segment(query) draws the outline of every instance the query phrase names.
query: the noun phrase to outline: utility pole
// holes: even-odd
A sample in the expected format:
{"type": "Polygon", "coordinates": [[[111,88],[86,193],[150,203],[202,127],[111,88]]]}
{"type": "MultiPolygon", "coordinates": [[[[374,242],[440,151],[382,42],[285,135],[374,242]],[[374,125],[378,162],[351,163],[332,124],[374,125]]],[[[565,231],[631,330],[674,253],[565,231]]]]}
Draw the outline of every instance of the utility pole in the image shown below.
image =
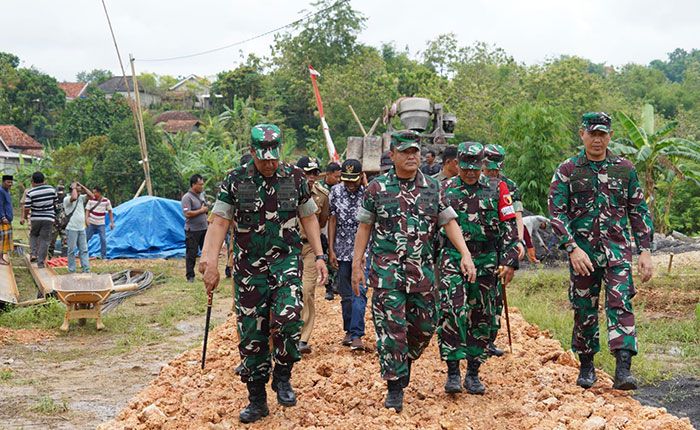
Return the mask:
{"type": "Polygon", "coordinates": [[[137,131],[141,150],[142,162],[144,171],[146,188],[149,196],[153,196],[153,191],[150,173],[150,163],[148,157],[148,153],[144,127],[138,84],[134,63],[134,57],[130,54],[129,54],[135,98],[135,106],[138,123],[138,127],[137,131]]]}

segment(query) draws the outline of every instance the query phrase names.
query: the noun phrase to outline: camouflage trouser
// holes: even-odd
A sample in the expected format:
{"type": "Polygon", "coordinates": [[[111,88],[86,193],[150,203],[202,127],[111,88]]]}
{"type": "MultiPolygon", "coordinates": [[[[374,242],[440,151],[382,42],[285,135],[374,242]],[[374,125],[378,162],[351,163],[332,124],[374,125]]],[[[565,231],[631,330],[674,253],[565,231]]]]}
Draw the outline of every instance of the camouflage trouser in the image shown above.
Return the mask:
{"type": "Polygon", "coordinates": [[[466,359],[476,359],[483,362],[486,358],[485,349],[490,339],[493,310],[493,287],[495,279],[493,274],[478,277],[475,283],[469,283],[459,270],[455,268],[454,264],[448,263],[441,266],[442,276],[440,290],[440,308],[437,332],[441,358],[446,361],[466,359]]]}
{"type": "Polygon", "coordinates": [[[379,289],[375,288],[372,297],[372,311],[374,324],[377,337],[377,351],[379,356],[382,379],[387,380],[395,380],[408,374],[407,359],[417,360],[429,343],[435,329],[436,317],[435,291],[426,292],[408,293],[402,290],[392,289],[379,289]]]}
{"type": "Polygon", "coordinates": [[[302,294],[299,257],[295,256],[274,261],[268,272],[247,276],[236,271],[234,276],[237,323],[239,338],[239,351],[242,361],[243,368],[240,373],[243,382],[268,380],[271,366],[271,355],[275,363],[288,364],[301,360],[297,345],[299,341],[301,328],[302,294]],[[270,350],[270,336],[272,340],[273,353],[270,350]]]}
{"type": "Polygon", "coordinates": [[[572,340],[572,348],[574,352],[586,354],[597,353],[600,349],[599,339],[598,306],[602,281],[605,285],[605,304],[608,332],[608,344],[611,351],[625,349],[637,354],[637,344],[635,323],[631,300],[636,293],[632,280],[631,269],[629,265],[624,265],[613,267],[597,268],[590,276],[577,276],[570,268],[570,279],[569,298],[574,310],[574,322],[572,340]]]}
{"type": "Polygon", "coordinates": [[[495,341],[496,338],[501,326],[501,318],[503,310],[502,284],[499,280],[498,283],[493,282],[491,285],[492,292],[491,293],[493,314],[491,320],[491,327],[489,341],[491,342],[495,341]]]}

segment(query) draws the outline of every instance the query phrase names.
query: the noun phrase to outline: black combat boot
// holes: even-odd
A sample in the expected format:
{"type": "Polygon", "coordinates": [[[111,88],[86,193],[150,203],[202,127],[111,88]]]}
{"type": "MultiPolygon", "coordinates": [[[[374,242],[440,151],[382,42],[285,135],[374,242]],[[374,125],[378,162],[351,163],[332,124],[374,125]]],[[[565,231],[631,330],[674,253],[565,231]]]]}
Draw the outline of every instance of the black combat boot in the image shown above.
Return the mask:
{"type": "Polygon", "coordinates": [[[409,385],[410,381],[411,373],[412,361],[409,357],[407,360],[407,365],[408,371],[407,375],[404,376],[399,379],[401,383],[402,388],[406,388],[409,385]]]}
{"type": "Polygon", "coordinates": [[[486,351],[489,356],[493,356],[500,357],[504,354],[504,351],[500,349],[495,346],[494,342],[489,342],[489,343],[486,348],[486,351]]]}
{"type": "Polygon", "coordinates": [[[632,352],[624,349],[615,350],[616,362],[615,378],[613,388],[621,390],[633,390],[637,389],[637,382],[630,372],[632,356],[632,352]]]}
{"type": "Polygon", "coordinates": [[[273,371],[273,375],[271,384],[271,388],[277,393],[277,399],[279,404],[283,406],[296,406],[296,395],[292,388],[290,381],[291,376],[292,364],[282,365],[276,364],[273,371]]]}
{"type": "Polygon", "coordinates": [[[239,415],[239,418],[242,423],[251,423],[269,415],[269,411],[266,399],[266,382],[264,381],[247,382],[249,405],[242,410],[239,415]]]}
{"type": "Polygon", "coordinates": [[[481,363],[475,360],[468,360],[467,372],[465,378],[464,382],[464,386],[468,393],[473,394],[477,394],[481,395],[485,393],[485,388],[479,379],[479,374],[478,376],[479,368],[481,363]]]}
{"type": "Polygon", "coordinates": [[[394,408],[397,413],[402,412],[404,394],[401,380],[387,381],[388,390],[384,404],[385,408],[390,409],[394,408]]]}
{"type": "Polygon", "coordinates": [[[445,392],[451,394],[458,393],[462,391],[461,385],[460,362],[457,360],[448,360],[447,363],[448,372],[447,373],[447,380],[445,386],[445,392]]]}
{"type": "Polygon", "coordinates": [[[594,363],[594,354],[579,354],[580,364],[580,370],[578,378],[576,382],[580,387],[587,389],[593,386],[597,379],[596,377],[594,363]]]}

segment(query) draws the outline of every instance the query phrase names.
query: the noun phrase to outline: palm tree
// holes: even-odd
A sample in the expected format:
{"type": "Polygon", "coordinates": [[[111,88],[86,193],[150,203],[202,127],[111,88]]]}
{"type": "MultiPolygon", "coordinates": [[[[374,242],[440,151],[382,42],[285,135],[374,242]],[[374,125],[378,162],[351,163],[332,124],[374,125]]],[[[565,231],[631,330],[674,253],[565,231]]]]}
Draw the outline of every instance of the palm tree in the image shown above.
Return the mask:
{"type": "Polygon", "coordinates": [[[628,115],[622,112],[617,112],[614,117],[625,135],[611,143],[610,149],[618,154],[627,156],[635,165],[641,177],[649,205],[650,212],[659,231],[665,232],[668,226],[667,222],[668,214],[664,217],[657,219],[654,215],[658,204],[660,209],[660,203],[656,201],[656,187],[658,182],[667,180],[669,184],[666,211],[671,207],[668,203],[672,198],[674,186],[680,181],[689,180],[700,181],[700,173],[697,165],[700,161],[700,143],[677,137],[668,137],[678,125],[676,121],[670,121],[658,130],[655,129],[654,110],[653,105],[645,104],[642,109],[641,120],[639,124],[634,122],[628,115]]]}

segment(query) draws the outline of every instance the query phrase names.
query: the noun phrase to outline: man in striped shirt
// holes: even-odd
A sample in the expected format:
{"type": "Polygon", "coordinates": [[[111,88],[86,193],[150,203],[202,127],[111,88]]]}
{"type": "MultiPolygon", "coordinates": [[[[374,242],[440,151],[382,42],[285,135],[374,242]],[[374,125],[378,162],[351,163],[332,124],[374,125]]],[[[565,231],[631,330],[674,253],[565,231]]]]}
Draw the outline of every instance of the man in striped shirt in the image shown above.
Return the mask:
{"type": "Polygon", "coordinates": [[[95,186],[93,190],[94,199],[89,200],[86,206],[87,229],[86,234],[88,243],[95,233],[99,233],[101,257],[104,261],[106,257],[107,246],[106,245],[105,220],[107,214],[109,214],[110,224],[110,230],[114,230],[114,219],[110,200],[103,196],[101,187],[95,186]]]}
{"type": "Polygon", "coordinates": [[[32,187],[27,193],[24,209],[25,215],[29,214],[31,223],[30,234],[30,242],[32,258],[37,260],[37,267],[43,268],[46,260],[53,224],[55,220],[55,210],[56,190],[51,186],[45,183],[45,178],[43,173],[37,171],[32,176],[32,187]]]}

